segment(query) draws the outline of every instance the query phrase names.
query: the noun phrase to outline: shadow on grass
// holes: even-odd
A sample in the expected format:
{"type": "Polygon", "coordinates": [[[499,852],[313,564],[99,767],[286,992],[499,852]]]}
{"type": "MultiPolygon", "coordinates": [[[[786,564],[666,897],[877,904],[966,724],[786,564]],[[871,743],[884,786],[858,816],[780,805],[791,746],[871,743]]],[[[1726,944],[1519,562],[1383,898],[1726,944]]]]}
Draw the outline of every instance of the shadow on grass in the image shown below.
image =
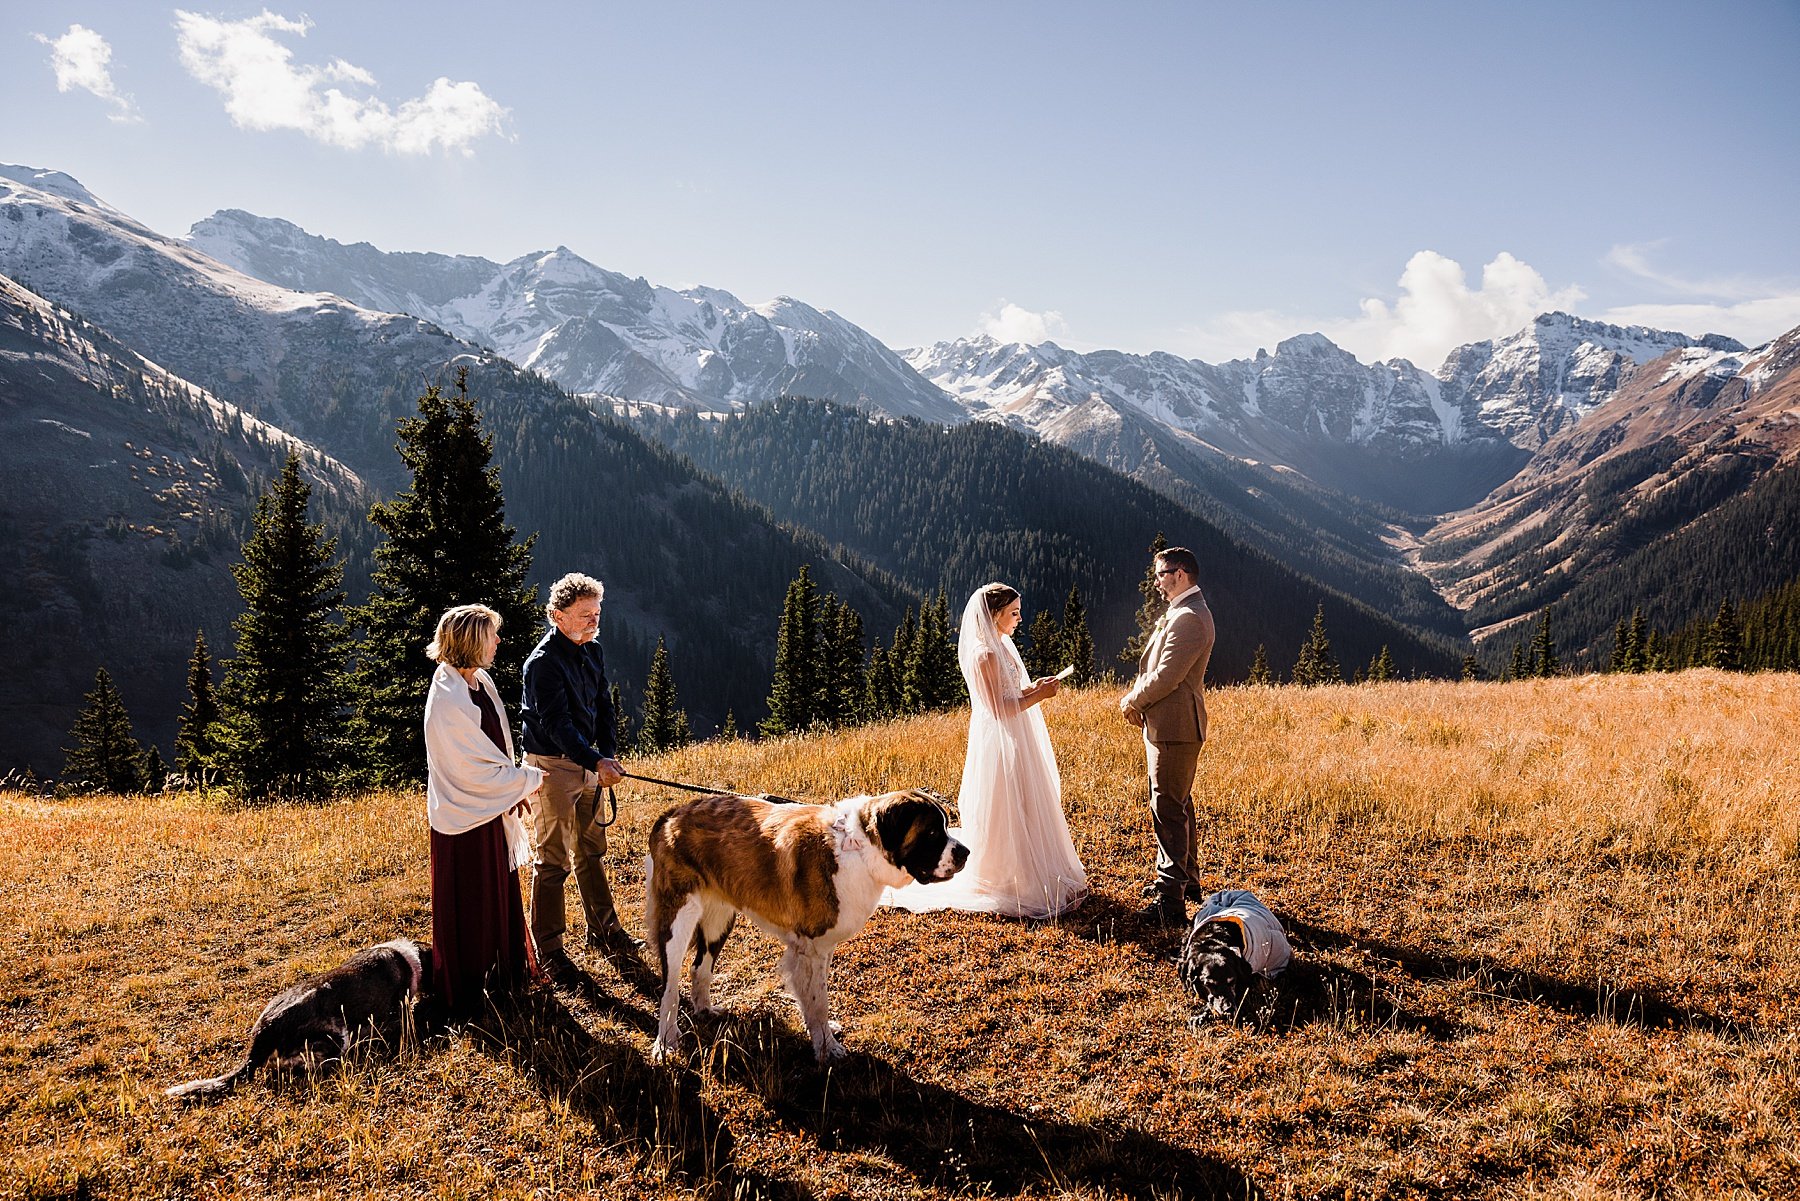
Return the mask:
{"type": "Polygon", "coordinates": [[[1735,1035],[1750,1033],[1742,1024],[1702,1011],[1676,1005],[1653,993],[1607,987],[1597,982],[1586,983],[1514,969],[1487,959],[1439,954],[1346,933],[1283,916],[1297,949],[1307,947],[1355,950],[1395,963],[1404,973],[1422,981],[1477,980],[1487,994],[1503,999],[1544,1006],[1580,1017],[1646,1027],[1688,1029],[1735,1035]]]}
{"type": "Polygon", "coordinates": [[[755,1014],[737,1018],[726,1017],[701,1027],[703,1070],[757,1093],[780,1123],[813,1140],[823,1152],[864,1152],[893,1161],[926,1187],[988,1195],[1092,1190],[1111,1197],[1152,1199],[1257,1198],[1265,1195],[1255,1182],[1232,1166],[1116,1123],[1078,1124],[1047,1114],[1024,1114],[972,1100],[946,1088],[917,1080],[879,1058],[860,1053],[827,1069],[815,1065],[810,1041],[788,1029],[773,1015],[755,1014]]]}
{"type": "MultiPolygon", "coordinates": [[[[531,1080],[546,1098],[554,1098],[639,1150],[652,1170],[666,1171],[672,1181],[705,1195],[747,1201],[813,1201],[813,1193],[796,1181],[744,1169],[735,1162],[736,1141],[726,1122],[700,1096],[700,1080],[689,1072],[671,1072],[651,1064],[638,1048],[625,1041],[602,1039],[585,1027],[562,997],[545,989],[507,1000],[468,1028],[480,1048],[531,1080]]],[[[650,1033],[655,1029],[653,1016],[609,995],[590,979],[572,990],[595,1009],[650,1033]]]]}

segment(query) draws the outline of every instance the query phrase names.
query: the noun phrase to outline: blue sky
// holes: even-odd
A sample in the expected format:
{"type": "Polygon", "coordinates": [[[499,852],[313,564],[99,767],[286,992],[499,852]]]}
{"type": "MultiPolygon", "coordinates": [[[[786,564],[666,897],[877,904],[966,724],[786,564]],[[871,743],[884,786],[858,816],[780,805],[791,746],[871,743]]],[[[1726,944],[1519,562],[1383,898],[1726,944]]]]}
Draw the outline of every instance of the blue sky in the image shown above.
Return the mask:
{"type": "Polygon", "coordinates": [[[865,3],[415,4],[336,0],[181,8],[155,3],[9,0],[0,19],[0,160],[69,172],[114,206],[171,235],[225,206],[283,218],[340,241],[506,259],[562,244],[603,266],[671,286],[710,284],[756,303],[782,293],[840,313],[897,348],[972,333],[1224,360],[1317,329],[1369,360],[1402,353],[1429,368],[1454,344],[1512,332],[1543,308],[1760,341],[1800,324],[1800,5],[1791,0],[1672,3],[865,3]]]}

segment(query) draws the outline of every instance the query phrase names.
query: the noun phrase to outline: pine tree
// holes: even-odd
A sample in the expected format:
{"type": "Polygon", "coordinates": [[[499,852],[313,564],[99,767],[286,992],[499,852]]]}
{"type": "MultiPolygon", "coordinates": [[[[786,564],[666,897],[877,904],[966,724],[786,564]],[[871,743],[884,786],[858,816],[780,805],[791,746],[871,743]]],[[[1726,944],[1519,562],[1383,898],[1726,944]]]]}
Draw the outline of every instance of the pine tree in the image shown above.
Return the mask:
{"type": "Polygon", "coordinates": [[[109,675],[103,667],[97,670],[94,684],[70,731],[71,747],[65,749],[65,777],[77,787],[86,790],[125,794],[141,792],[144,787],[144,751],[133,735],[129,716],[109,675]]]}
{"type": "Polygon", "coordinates": [[[1072,665],[1076,669],[1068,681],[1075,686],[1085,686],[1094,682],[1097,675],[1095,646],[1078,589],[1072,585],[1065,604],[1059,631],[1061,663],[1050,671],[1060,670],[1062,666],[1072,665]]]}
{"type": "Polygon", "coordinates": [[[1056,621],[1047,610],[1038,610],[1029,628],[1028,641],[1021,654],[1029,674],[1035,679],[1060,670],[1062,652],[1060,634],[1056,621]]]}
{"type": "Polygon", "coordinates": [[[838,601],[833,595],[830,620],[821,619],[821,634],[824,639],[820,657],[824,668],[824,683],[820,702],[828,724],[839,727],[853,725],[863,719],[865,685],[862,617],[851,605],[838,601]]]}
{"type": "Polygon", "coordinates": [[[1368,682],[1385,682],[1393,679],[1395,671],[1394,663],[1388,646],[1384,644],[1377,655],[1371,659],[1365,677],[1368,682]]]}
{"type": "Polygon", "coordinates": [[[778,637],[774,673],[768,704],[769,713],[759,727],[765,735],[778,735],[806,730],[814,723],[818,690],[819,668],[816,658],[816,632],[819,614],[819,598],[808,565],[802,565],[796,579],[790,583],[785,596],[778,637]]]}
{"type": "Polygon", "coordinates": [[[675,749],[691,741],[685,713],[680,709],[664,638],[659,635],[646,680],[636,749],[639,754],[655,754],[675,749]]]}
{"type": "Polygon", "coordinates": [[[384,538],[376,548],[372,596],[353,616],[364,632],[354,684],[359,713],[357,736],[359,755],[379,783],[423,780],[425,761],[420,711],[435,665],[423,654],[442,612],[458,604],[484,603],[501,614],[503,638],[491,673],[503,696],[517,696],[538,620],[535,589],[526,586],[535,534],[521,543],[504,518],[504,502],[498,469],[492,463],[493,436],[483,433],[479,413],[467,389],[467,368],[458,368],[454,394],[446,398],[434,384],[418,399],[418,415],[398,422],[398,453],[411,474],[411,484],[389,501],[373,505],[368,518],[384,538]]]}
{"type": "Polygon", "coordinates": [[[957,705],[964,696],[964,686],[950,629],[947,594],[941,587],[934,600],[923,604],[914,642],[913,666],[914,703],[909,706],[914,712],[940,710],[957,705]]]}
{"type": "Polygon", "coordinates": [[[1276,683],[1269,663],[1265,645],[1259,643],[1255,651],[1252,664],[1247,682],[1252,685],[1271,686],[1276,683]]]}
{"type": "Polygon", "coordinates": [[[1167,609],[1167,602],[1158,589],[1154,557],[1169,545],[1165,537],[1160,530],[1155,536],[1150,546],[1151,561],[1144,578],[1139,582],[1138,589],[1143,599],[1136,616],[1136,631],[1126,643],[1118,657],[1120,661],[1135,666],[1149,642],[1155,626],[1167,609]]]}
{"type": "Polygon", "coordinates": [[[920,712],[923,707],[919,704],[917,650],[917,627],[913,610],[910,606],[905,609],[890,646],[889,659],[895,686],[897,703],[890,713],[895,716],[920,712]]]}
{"type": "Polygon", "coordinates": [[[1307,641],[1303,644],[1293,670],[1292,679],[1295,684],[1305,686],[1343,683],[1342,672],[1334,655],[1325,628],[1322,601],[1318,606],[1307,641]]]}
{"type": "Polygon", "coordinates": [[[190,699],[183,709],[175,742],[175,769],[191,781],[198,782],[204,777],[215,750],[214,726],[218,718],[218,707],[215,695],[210,653],[203,631],[197,631],[194,649],[189,663],[187,681],[190,699]]]}
{"type": "Polygon", "coordinates": [[[614,713],[615,737],[615,746],[622,749],[632,745],[630,716],[625,704],[621,686],[617,683],[609,683],[609,695],[614,713]]]}
{"type": "Polygon", "coordinates": [[[1606,670],[1610,673],[1622,672],[1628,669],[1624,666],[1629,650],[1629,618],[1621,617],[1615,626],[1613,644],[1606,670]]]}
{"type": "Polygon", "coordinates": [[[306,521],[311,488],[300,475],[298,455],[290,454],[272,490],[258,498],[251,535],[243,548],[243,561],[232,568],[247,609],[236,621],[235,657],[229,661],[219,694],[218,763],[234,791],[249,800],[320,797],[330,792],[345,762],[347,746],[345,714],[347,637],[339,610],[343,601],[341,564],[333,561],[335,541],[325,537],[321,526],[306,521]]]}
{"type": "Polygon", "coordinates": [[[871,650],[866,679],[866,698],[863,710],[866,720],[875,721],[885,720],[897,715],[901,707],[900,689],[891,654],[877,641],[871,650]]]}
{"type": "Polygon", "coordinates": [[[1627,631],[1628,650],[1622,659],[1622,670],[1635,673],[1642,673],[1650,669],[1649,659],[1650,649],[1647,621],[1641,609],[1634,607],[1627,631]]]}
{"type": "Polygon", "coordinates": [[[1722,670],[1737,671],[1743,668],[1743,643],[1741,627],[1735,609],[1728,599],[1721,601],[1716,614],[1707,631],[1703,652],[1705,665],[1722,670]]]}
{"type": "Polygon", "coordinates": [[[146,791],[160,792],[166,787],[170,771],[158,748],[153,743],[147,745],[144,756],[142,772],[146,791]]]}
{"type": "Polygon", "coordinates": [[[1526,644],[1522,641],[1515,644],[1508,667],[1505,679],[1517,680],[1528,678],[1532,673],[1531,665],[1527,655],[1526,644]]]}
{"type": "Polygon", "coordinates": [[[1529,674],[1542,678],[1554,677],[1560,673],[1560,662],[1552,629],[1551,610],[1547,607],[1541,615],[1539,626],[1532,640],[1528,664],[1529,674]]]}
{"type": "Polygon", "coordinates": [[[730,741],[738,738],[738,730],[734,711],[728,708],[717,736],[721,740],[730,741]]]}
{"type": "Polygon", "coordinates": [[[1478,657],[1472,652],[1464,656],[1461,667],[1461,680],[1468,682],[1479,681],[1485,679],[1485,673],[1482,668],[1478,657]]]}

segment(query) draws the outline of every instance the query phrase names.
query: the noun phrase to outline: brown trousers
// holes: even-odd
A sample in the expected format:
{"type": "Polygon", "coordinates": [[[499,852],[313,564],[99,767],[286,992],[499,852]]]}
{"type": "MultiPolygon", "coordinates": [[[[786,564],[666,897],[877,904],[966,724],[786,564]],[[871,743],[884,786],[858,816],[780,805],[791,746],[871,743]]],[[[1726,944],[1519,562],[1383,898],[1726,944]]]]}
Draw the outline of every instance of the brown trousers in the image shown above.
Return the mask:
{"type": "Polygon", "coordinates": [[[1202,742],[1158,743],[1145,740],[1150,793],[1150,805],[1156,844],[1156,887],[1160,896],[1179,900],[1187,883],[1198,883],[1196,874],[1197,824],[1192,792],[1202,742]]]}
{"type": "Polygon", "coordinates": [[[572,868],[581,898],[589,939],[603,938],[621,928],[602,861],[607,848],[605,827],[594,823],[600,791],[586,784],[586,771],[578,763],[563,757],[528,754],[525,761],[545,771],[540,799],[531,812],[533,853],[530,926],[540,957],[559,951],[566,928],[564,886],[572,868]]]}

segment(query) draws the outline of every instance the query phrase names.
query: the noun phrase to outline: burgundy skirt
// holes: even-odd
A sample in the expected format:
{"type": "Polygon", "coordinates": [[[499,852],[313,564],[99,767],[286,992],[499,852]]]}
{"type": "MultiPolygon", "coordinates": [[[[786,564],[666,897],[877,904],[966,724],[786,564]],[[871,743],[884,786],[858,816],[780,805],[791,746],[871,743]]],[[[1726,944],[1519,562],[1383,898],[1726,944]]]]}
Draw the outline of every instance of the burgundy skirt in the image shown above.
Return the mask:
{"type": "Polygon", "coordinates": [[[431,977],[432,988],[452,1016],[474,1016],[483,1009],[483,989],[504,994],[527,980],[526,925],[517,871],[510,866],[502,820],[497,818],[464,834],[448,835],[432,829],[430,837],[433,962],[431,977]]]}

